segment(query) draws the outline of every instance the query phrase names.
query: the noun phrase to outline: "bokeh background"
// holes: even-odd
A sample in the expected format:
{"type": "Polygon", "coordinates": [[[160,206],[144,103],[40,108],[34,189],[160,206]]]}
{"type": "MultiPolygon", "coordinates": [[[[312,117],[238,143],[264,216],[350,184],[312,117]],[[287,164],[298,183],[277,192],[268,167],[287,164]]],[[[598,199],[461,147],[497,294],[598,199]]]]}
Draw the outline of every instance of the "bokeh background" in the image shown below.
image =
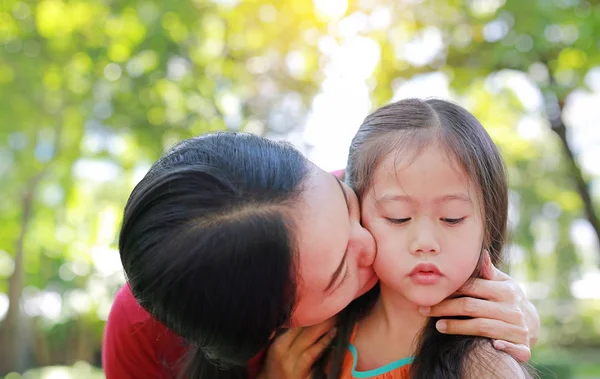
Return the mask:
{"type": "Polygon", "coordinates": [[[309,0],[255,1],[221,0],[1,0],[0,15],[0,378],[102,378],[100,357],[103,328],[115,291],[125,282],[115,244],[123,207],[130,190],[164,149],[179,140],[213,130],[241,130],[292,142],[324,169],[343,169],[350,140],[367,113],[397,98],[434,96],[449,98],[467,107],[481,120],[500,147],[509,168],[511,187],[511,225],[510,266],[506,268],[520,283],[537,306],[543,321],[542,335],[531,362],[559,378],[600,378],[600,124],[600,0],[309,0]]]}

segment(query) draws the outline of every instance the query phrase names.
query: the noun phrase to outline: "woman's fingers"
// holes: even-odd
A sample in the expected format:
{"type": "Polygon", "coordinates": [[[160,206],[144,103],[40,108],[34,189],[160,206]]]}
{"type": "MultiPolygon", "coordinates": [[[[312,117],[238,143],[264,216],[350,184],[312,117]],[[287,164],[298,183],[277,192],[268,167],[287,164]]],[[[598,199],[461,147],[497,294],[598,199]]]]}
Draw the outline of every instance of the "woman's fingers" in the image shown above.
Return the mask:
{"type": "Polygon", "coordinates": [[[310,371],[310,369],[323,353],[329,346],[335,337],[336,333],[336,328],[331,329],[319,340],[302,353],[300,360],[299,365],[302,365],[300,370],[310,371]]]}
{"type": "Polygon", "coordinates": [[[488,251],[484,250],[483,264],[481,268],[481,275],[484,279],[493,280],[494,278],[494,268],[495,268],[491,262],[490,256],[488,251]]]}
{"type": "Polygon", "coordinates": [[[290,351],[294,352],[297,354],[301,354],[312,346],[322,337],[332,329],[335,325],[335,318],[331,318],[323,322],[312,326],[307,327],[303,327],[299,334],[295,338],[289,347],[290,351]]]}
{"type": "Polygon", "coordinates": [[[495,267],[491,261],[489,253],[487,250],[484,250],[484,260],[481,271],[483,279],[498,281],[511,280],[511,277],[495,267]]]}
{"type": "Polygon", "coordinates": [[[521,327],[505,322],[493,319],[479,318],[461,320],[451,319],[444,319],[440,320],[435,324],[439,332],[446,334],[478,336],[494,339],[501,339],[516,344],[523,344],[528,345],[529,341],[529,335],[526,327],[521,327]]]}
{"type": "Polygon", "coordinates": [[[266,358],[261,370],[259,377],[263,379],[305,379],[310,377],[310,373],[313,365],[323,352],[330,344],[335,336],[335,319],[333,318],[319,324],[308,327],[296,328],[289,329],[282,334],[275,337],[267,352],[266,358]]]}
{"type": "Polygon", "coordinates": [[[456,292],[456,295],[473,297],[482,299],[499,301],[514,302],[521,289],[514,288],[515,284],[513,281],[498,281],[476,278],[471,281],[468,285],[464,286],[456,292]]]}
{"type": "Polygon", "coordinates": [[[493,345],[497,350],[505,352],[510,355],[515,359],[520,362],[527,362],[531,357],[531,351],[529,347],[523,344],[514,344],[506,341],[500,340],[494,340],[493,345]]]}
{"type": "Polygon", "coordinates": [[[301,326],[296,328],[292,328],[288,329],[281,333],[274,336],[274,339],[271,345],[273,347],[270,349],[278,349],[285,350],[289,349],[293,342],[301,332],[303,328],[301,326]]]}
{"type": "Polygon", "coordinates": [[[440,317],[463,316],[477,318],[493,319],[516,325],[525,325],[524,316],[520,309],[513,307],[509,307],[505,304],[493,302],[471,297],[462,297],[460,298],[448,299],[430,308],[428,312],[424,314],[430,317],[440,317]]]}

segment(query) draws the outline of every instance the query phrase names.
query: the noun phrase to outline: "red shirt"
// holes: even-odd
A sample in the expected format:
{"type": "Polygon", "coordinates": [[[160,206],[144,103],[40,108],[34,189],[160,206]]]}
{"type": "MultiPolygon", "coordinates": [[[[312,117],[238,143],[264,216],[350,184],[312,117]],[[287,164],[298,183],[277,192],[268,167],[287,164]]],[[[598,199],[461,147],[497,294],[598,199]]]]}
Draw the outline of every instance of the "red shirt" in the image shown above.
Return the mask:
{"type": "MultiPolygon", "coordinates": [[[[103,367],[107,379],[154,379],[173,378],[177,376],[177,369],[179,361],[184,357],[186,350],[183,340],[161,323],[154,319],[137,303],[128,284],[125,284],[117,293],[106,324],[104,332],[102,355],[103,367]]],[[[248,378],[252,379],[256,377],[261,367],[263,353],[261,352],[249,362],[249,373],[248,378]]]]}

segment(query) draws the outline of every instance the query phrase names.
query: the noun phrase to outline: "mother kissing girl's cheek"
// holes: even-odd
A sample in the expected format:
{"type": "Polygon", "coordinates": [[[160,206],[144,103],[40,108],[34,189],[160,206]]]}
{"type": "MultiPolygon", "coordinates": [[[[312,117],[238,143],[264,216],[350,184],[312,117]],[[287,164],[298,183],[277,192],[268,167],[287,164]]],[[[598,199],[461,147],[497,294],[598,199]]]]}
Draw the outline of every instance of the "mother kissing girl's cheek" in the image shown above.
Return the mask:
{"type": "MultiPolygon", "coordinates": [[[[106,378],[166,378],[175,377],[216,379],[239,378],[309,378],[312,366],[336,334],[333,317],[352,301],[372,288],[378,282],[372,267],[377,247],[371,233],[361,225],[358,199],[352,189],[335,176],[320,169],[290,145],[243,133],[214,133],[182,141],[159,159],[132,192],[125,208],[119,243],[121,258],[128,282],[117,295],[104,333],[103,360],[106,378]]],[[[529,347],[536,339],[539,328],[538,314],[512,279],[488,264],[481,279],[475,280],[465,297],[446,300],[422,312],[435,317],[470,316],[466,319],[448,319],[438,324],[441,333],[485,336],[498,340],[494,345],[521,360],[529,360],[529,347]]]]}

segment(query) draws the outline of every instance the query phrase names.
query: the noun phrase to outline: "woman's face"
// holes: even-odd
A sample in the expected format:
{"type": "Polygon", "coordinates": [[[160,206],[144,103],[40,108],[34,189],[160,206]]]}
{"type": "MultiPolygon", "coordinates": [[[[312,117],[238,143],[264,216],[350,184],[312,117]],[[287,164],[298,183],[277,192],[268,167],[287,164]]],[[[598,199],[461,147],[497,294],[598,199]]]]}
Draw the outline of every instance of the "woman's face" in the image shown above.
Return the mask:
{"type": "Polygon", "coordinates": [[[372,267],[376,249],[373,237],[360,223],[360,209],[356,195],[347,185],[341,182],[333,175],[315,167],[309,175],[295,219],[298,248],[298,282],[296,306],[292,319],[291,326],[309,326],[323,321],[333,316],[343,309],[353,300],[373,287],[377,280],[372,267]]]}

